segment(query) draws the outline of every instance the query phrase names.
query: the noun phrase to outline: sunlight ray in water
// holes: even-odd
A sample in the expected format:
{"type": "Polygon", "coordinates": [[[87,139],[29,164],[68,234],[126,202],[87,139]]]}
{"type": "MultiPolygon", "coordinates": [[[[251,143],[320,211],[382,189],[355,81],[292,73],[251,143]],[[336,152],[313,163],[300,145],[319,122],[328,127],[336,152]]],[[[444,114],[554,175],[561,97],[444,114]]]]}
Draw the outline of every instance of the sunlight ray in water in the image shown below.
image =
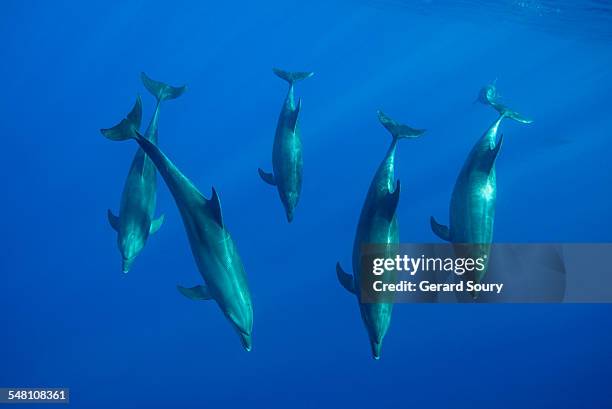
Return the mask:
{"type": "Polygon", "coordinates": [[[566,35],[589,39],[612,40],[612,3],[605,1],[579,1],[515,0],[501,1],[479,0],[463,0],[459,1],[441,0],[422,0],[418,1],[402,0],[364,0],[365,3],[384,8],[395,8],[427,15],[435,15],[442,18],[452,20],[460,19],[478,22],[485,20],[522,24],[536,30],[548,31],[556,35],[566,35]]]}

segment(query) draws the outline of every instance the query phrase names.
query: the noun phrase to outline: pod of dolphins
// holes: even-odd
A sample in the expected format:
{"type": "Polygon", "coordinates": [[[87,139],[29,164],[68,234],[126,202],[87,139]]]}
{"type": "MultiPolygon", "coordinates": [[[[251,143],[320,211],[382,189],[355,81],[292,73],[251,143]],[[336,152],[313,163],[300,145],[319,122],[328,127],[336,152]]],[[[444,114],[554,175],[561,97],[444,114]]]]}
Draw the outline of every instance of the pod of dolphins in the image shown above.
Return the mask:
{"type": "MultiPolygon", "coordinates": [[[[157,171],[161,175],[173,197],[182,219],[195,262],[204,283],[190,287],[176,286],[179,292],[191,300],[214,300],[239,335],[243,348],[249,352],[252,348],[253,310],[246,274],[238,252],[223,218],[219,195],[213,187],[208,200],[158,146],[158,122],[161,103],[181,96],[186,91],[186,86],[174,87],[152,79],[142,72],[141,77],[144,86],[156,99],[155,111],[145,132],[141,134],[142,104],[139,96],[127,117],[114,127],[100,130],[104,137],[114,141],[134,140],[140,146],[133,159],[123,189],[118,217],[108,209],[108,221],[117,234],[117,241],[122,260],[122,272],[127,273],[144,247],[149,236],[160,229],[164,221],[164,214],[155,219],[157,171]]],[[[390,145],[372,180],[357,224],[352,257],[353,274],[348,273],[337,263],[336,268],[337,278],[342,286],[356,297],[369,338],[373,357],[379,360],[383,341],[390,325],[393,303],[381,297],[380,302],[362,302],[358,284],[365,273],[361,264],[363,244],[397,245],[400,241],[397,214],[401,186],[394,173],[396,148],[399,140],[417,138],[426,132],[397,122],[379,110],[378,119],[392,137],[390,145]]],[[[480,92],[479,101],[494,108],[500,115],[478,140],[468,156],[459,174],[452,194],[449,213],[449,227],[431,218],[431,228],[440,239],[453,243],[472,243],[469,256],[476,257],[489,254],[495,217],[496,183],[495,164],[504,136],[498,134],[502,119],[509,118],[524,124],[533,122],[501,104],[495,84],[484,87],[480,92]]],[[[264,182],[277,188],[288,222],[293,220],[301,192],[303,173],[302,142],[299,128],[300,98],[296,104],[294,94],[295,83],[313,76],[313,72],[289,72],[273,68],[274,73],[290,85],[279,115],[272,151],[272,173],[257,169],[264,182]]],[[[486,274],[486,268],[472,279],[479,283],[486,274]]]]}

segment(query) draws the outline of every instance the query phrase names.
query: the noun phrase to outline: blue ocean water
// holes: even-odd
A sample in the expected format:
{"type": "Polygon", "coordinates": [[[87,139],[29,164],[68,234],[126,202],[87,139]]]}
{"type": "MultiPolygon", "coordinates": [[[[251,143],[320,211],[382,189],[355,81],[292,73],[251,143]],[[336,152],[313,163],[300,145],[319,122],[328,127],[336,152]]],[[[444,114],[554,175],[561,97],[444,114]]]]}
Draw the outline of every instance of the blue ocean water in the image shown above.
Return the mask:
{"type": "Polygon", "coordinates": [[[373,361],[354,297],[339,287],[334,270],[336,260],[349,267],[356,222],[371,178],[391,140],[376,118],[377,108],[412,126],[429,130],[422,138],[399,142],[396,174],[403,184],[399,212],[401,241],[437,241],[429,229],[430,214],[446,220],[454,179],[472,145],[497,115],[491,108],[473,103],[480,87],[494,80],[508,105],[536,120],[532,126],[503,122],[504,148],[497,162],[498,198],[495,241],[610,242],[612,122],[609,99],[612,94],[612,16],[608,2],[466,1],[248,2],[54,1],[5,1],[0,16],[1,137],[3,142],[0,259],[1,387],[69,386],[72,408],[336,408],[612,407],[609,383],[612,372],[612,308],[608,305],[397,305],[380,361],[373,361]],[[166,214],[166,225],[150,239],[128,275],[121,274],[115,233],[106,220],[106,208],[118,211],[121,189],[137,144],[109,142],[98,131],[115,124],[128,112],[137,94],[142,94],[147,122],[155,102],[138,80],[141,70],[158,80],[190,87],[183,97],[162,104],[159,145],[207,196],[213,184],[220,195],[225,221],[240,251],[249,279],[255,310],[253,352],[244,352],[233,330],[214,303],[186,301],[174,286],[201,284],[175,204],[160,177],[157,212],[166,214]],[[304,99],[300,119],[304,148],[304,186],[294,222],[287,225],[277,193],[258,178],[257,167],[270,169],[273,134],[287,85],[270,71],[274,65],[289,70],[313,70],[315,76],[296,85],[296,94],[304,99]]]}

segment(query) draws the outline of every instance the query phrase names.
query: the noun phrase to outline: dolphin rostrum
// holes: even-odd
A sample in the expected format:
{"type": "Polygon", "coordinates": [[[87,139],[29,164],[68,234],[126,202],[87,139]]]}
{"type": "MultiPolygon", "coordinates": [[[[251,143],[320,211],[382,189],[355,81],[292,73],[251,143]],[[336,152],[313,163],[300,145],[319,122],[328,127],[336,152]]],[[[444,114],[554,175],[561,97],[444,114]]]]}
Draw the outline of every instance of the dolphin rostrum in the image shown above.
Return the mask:
{"type": "Polygon", "coordinates": [[[243,347],[249,352],[252,347],[252,335],[253,315],[251,298],[244,269],[236,247],[224,223],[219,197],[213,187],[211,199],[206,199],[193,184],[156,145],[140,134],[137,130],[137,122],[135,118],[140,108],[138,100],[131,113],[115,127],[101,131],[104,136],[115,141],[134,139],[153,162],[166,183],[175,201],[184,223],[191,249],[197,266],[206,284],[188,288],[178,286],[178,290],[187,297],[194,300],[215,300],[224,314],[239,334],[243,347]]]}
{"type": "Polygon", "coordinates": [[[298,119],[301,107],[301,99],[295,105],[294,94],[294,83],[312,76],[313,72],[288,72],[278,69],[272,69],[275,74],[289,83],[289,89],[279,116],[274,140],[272,160],[273,164],[273,173],[268,173],[259,168],[258,171],[261,178],[267,183],[277,187],[279,195],[285,209],[288,222],[293,220],[295,208],[299,200],[302,183],[302,170],[303,166],[302,149],[298,119]]]}
{"type": "MultiPolygon", "coordinates": [[[[136,256],[142,251],[149,236],[159,230],[164,220],[163,214],[157,219],[153,220],[156,204],[156,175],[155,166],[143,151],[139,148],[134,156],[124,187],[121,199],[119,216],[115,216],[109,208],[107,212],[108,219],[112,227],[118,234],[118,245],[122,258],[122,269],[124,273],[128,272],[136,256]]],[[[145,133],[145,138],[157,145],[158,135],[158,121],[160,105],[163,101],[176,98],[184,92],[186,87],[172,87],[160,82],[155,81],[147,77],[145,73],[141,73],[141,78],[144,85],[157,99],[157,105],[153,116],[145,133]]],[[[135,109],[132,113],[132,120],[136,128],[140,127],[142,111],[140,99],[138,99],[135,109]]]]}
{"type": "MultiPolygon", "coordinates": [[[[491,84],[483,88],[480,93],[480,101],[491,106],[499,113],[498,117],[479,139],[470,152],[457,178],[451,198],[450,209],[450,227],[440,224],[432,216],[430,220],[431,228],[436,235],[443,240],[455,243],[456,251],[467,257],[475,259],[480,258],[484,259],[485,268],[480,271],[475,270],[466,274],[464,279],[480,282],[486,274],[493,235],[496,197],[496,179],[495,162],[503,142],[503,135],[498,136],[500,124],[504,118],[510,118],[520,123],[529,124],[533,122],[502,104],[495,85],[491,84]]],[[[473,298],[477,298],[474,292],[473,298]]]]}
{"type": "Polygon", "coordinates": [[[352,259],[353,275],[347,274],[337,262],[336,269],[338,279],[343,287],[350,292],[356,295],[362,317],[369,336],[372,354],[375,359],[380,359],[382,342],[390,323],[393,303],[383,301],[371,303],[362,303],[362,295],[359,286],[363,276],[372,272],[364,271],[362,266],[363,246],[368,244],[399,245],[399,232],[396,211],[400,194],[400,182],[395,183],[394,172],[395,151],[398,141],[405,138],[415,138],[423,134],[425,130],[416,129],[397,123],[383,113],[379,111],[378,116],[381,123],[392,135],[392,142],[370,185],[360,216],[353,247],[352,259]]]}

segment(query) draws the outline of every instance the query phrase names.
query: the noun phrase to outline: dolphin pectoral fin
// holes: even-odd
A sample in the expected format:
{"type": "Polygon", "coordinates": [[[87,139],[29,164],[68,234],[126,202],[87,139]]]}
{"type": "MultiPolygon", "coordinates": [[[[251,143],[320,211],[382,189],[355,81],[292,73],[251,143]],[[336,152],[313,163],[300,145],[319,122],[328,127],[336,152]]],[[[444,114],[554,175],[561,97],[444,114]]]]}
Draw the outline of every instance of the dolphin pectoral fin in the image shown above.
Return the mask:
{"type": "Polygon", "coordinates": [[[390,221],[392,220],[396,212],[399,200],[401,188],[399,179],[396,183],[396,187],[394,191],[389,193],[383,198],[383,202],[381,207],[384,215],[390,221]]]}
{"type": "Polygon", "coordinates": [[[212,187],[212,194],[211,199],[207,200],[207,206],[214,220],[218,223],[220,227],[224,227],[222,216],[220,201],[219,197],[214,187],[212,187]]]}
{"type": "Polygon", "coordinates": [[[120,222],[118,217],[114,215],[110,209],[108,209],[107,212],[108,221],[113,229],[118,232],[119,230],[119,228],[120,222]]]}
{"type": "Polygon", "coordinates": [[[276,183],[274,179],[274,175],[272,173],[268,173],[264,171],[260,168],[258,168],[258,172],[263,181],[273,186],[276,186],[276,183]]]}
{"type": "Polygon", "coordinates": [[[440,239],[451,242],[449,229],[448,227],[437,222],[433,216],[430,217],[430,222],[432,230],[440,239]]]}
{"type": "Polygon", "coordinates": [[[200,301],[213,299],[208,289],[205,285],[200,285],[189,288],[183,287],[177,284],[177,288],[181,294],[192,300],[200,301]]]}
{"type": "Polygon", "coordinates": [[[300,97],[296,106],[296,107],[289,118],[288,125],[289,129],[290,129],[294,132],[295,132],[301,107],[302,101],[300,97]]]}
{"type": "Polygon", "coordinates": [[[355,294],[355,285],[353,276],[345,272],[340,265],[339,261],[336,266],[336,271],[338,279],[340,283],[345,289],[351,293],[355,294]]]}
{"type": "Polygon", "coordinates": [[[152,221],[151,224],[149,234],[151,235],[157,232],[161,227],[165,219],[165,215],[163,213],[160,217],[152,221]]]}

